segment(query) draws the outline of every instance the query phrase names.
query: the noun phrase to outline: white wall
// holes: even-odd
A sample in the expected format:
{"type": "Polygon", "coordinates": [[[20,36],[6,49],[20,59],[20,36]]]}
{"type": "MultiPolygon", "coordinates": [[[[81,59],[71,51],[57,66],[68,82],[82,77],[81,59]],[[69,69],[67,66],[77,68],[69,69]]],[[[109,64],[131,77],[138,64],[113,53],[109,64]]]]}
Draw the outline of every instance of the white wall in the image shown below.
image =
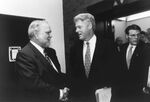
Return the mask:
{"type": "Polygon", "coordinates": [[[56,49],[57,56],[62,68],[63,73],[64,72],[66,71],[65,67],[65,57],[64,40],[63,17],[63,4],[62,0],[0,0],[0,14],[5,14],[21,16],[28,17],[42,18],[46,19],[49,23],[52,29],[52,33],[53,37],[52,42],[52,46],[55,50],[56,49]]]}
{"type": "Polygon", "coordinates": [[[143,31],[147,31],[147,28],[150,28],[150,17],[146,17],[146,18],[139,19],[127,22],[121,21],[113,20],[113,24],[115,27],[115,38],[119,36],[123,39],[124,42],[126,42],[125,36],[125,32],[124,31],[126,27],[132,24],[136,24],[140,26],[143,31]]]}
{"type": "Polygon", "coordinates": [[[125,29],[127,26],[126,22],[124,21],[112,20],[114,21],[112,21],[115,28],[115,38],[119,37],[122,38],[124,44],[126,42],[125,33],[125,29]]]}
{"type": "Polygon", "coordinates": [[[128,22],[128,25],[135,24],[139,25],[143,31],[146,31],[148,27],[149,29],[150,27],[150,17],[145,17],[147,18],[144,18],[132,21],[128,22]]]}

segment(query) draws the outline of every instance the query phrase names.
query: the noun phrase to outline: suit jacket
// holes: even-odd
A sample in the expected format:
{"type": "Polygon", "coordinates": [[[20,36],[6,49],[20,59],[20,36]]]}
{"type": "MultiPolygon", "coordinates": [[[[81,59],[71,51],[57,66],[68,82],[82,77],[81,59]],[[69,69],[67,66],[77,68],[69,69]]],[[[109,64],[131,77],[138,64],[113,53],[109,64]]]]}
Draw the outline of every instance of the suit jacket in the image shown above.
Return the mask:
{"type": "Polygon", "coordinates": [[[69,75],[69,76],[71,83],[70,87],[71,89],[72,98],[76,99],[74,100],[79,100],[79,102],[83,99],[83,101],[87,102],[91,102],[95,100],[95,90],[99,88],[102,88],[106,86],[111,86],[111,78],[113,77],[110,77],[112,73],[111,72],[113,65],[113,60],[112,59],[114,55],[114,49],[113,45],[110,41],[102,39],[99,39],[97,38],[95,49],[93,56],[93,59],[91,65],[89,76],[88,78],[86,77],[84,65],[83,58],[83,41],[79,41],[71,48],[70,53],[70,66],[67,72],[69,75]]]}
{"type": "Polygon", "coordinates": [[[49,101],[57,102],[59,98],[59,89],[64,87],[64,83],[65,79],[64,75],[61,73],[60,69],[60,65],[57,59],[56,53],[54,49],[50,48],[46,48],[48,55],[49,56],[56,67],[58,71],[58,72],[53,68],[39,51],[30,43],[28,43],[22,50],[18,52],[16,60],[16,73],[18,80],[18,91],[17,89],[18,95],[18,100],[22,100],[20,102],[24,101],[25,100],[31,102],[29,101],[36,102],[51,102],[49,101]]]}
{"type": "Polygon", "coordinates": [[[118,85],[119,85],[118,88],[120,88],[118,94],[121,95],[126,98],[131,97],[136,97],[138,100],[138,96],[140,96],[143,92],[143,87],[146,86],[147,82],[148,75],[148,71],[150,58],[150,48],[149,44],[146,44],[142,42],[139,42],[136,47],[133,54],[131,60],[129,69],[127,66],[126,59],[126,54],[127,48],[129,44],[127,43],[123,45],[121,50],[120,53],[120,62],[118,64],[120,63],[120,69],[119,67],[120,72],[117,72],[121,74],[117,77],[119,78],[118,85]]]}

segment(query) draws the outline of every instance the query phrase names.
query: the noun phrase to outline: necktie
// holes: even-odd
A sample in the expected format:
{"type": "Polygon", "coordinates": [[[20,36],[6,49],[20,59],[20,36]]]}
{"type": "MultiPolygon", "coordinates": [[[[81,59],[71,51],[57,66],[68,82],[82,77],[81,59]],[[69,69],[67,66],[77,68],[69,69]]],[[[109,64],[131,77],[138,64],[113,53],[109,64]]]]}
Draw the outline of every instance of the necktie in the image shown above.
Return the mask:
{"type": "Polygon", "coordinates": [[[47,54],[47,53],[44,52],[45,56],[45,57],[48,62],[52,67],[54,69],[58,72],[58,71],[54,64],[53,65],[50,58],[47,54]]]}
{"type": "Polygon", "coordinates": [[[130,47],[128,51],[127,60],[127,64],[128,68],[129,68],[132,55],[132,50],[133,46],[130,46],[130,47]]]}
{"type": "Polygon", "coordinates": [[[48,61],[51,66],[52,64],[50,58],[47,54],[48,53],[44,53],[45,55],[46,60],[48,61]]]}
{"type": "Polygon", "coordinates": [[[87,77],[88,77],[90,70],[91,62],[90,49],[89,42],[85,43],[87,44],[87,47],[85,55],[85,72],[87,77]]]}

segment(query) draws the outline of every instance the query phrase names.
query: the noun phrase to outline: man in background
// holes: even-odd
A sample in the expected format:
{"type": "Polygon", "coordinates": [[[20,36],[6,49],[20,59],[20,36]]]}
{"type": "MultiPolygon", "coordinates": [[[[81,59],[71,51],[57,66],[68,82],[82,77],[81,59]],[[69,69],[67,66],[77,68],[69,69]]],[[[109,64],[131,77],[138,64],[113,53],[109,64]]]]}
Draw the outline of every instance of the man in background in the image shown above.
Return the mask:
{"type": "Polygon", "coordinates": [[[146,31],[141,31],[141,33],[140,40],[144,42],[145,43],[150,43],[149,39],[148,38],[148,33],[144,32],[146,31]]]}
{"type": "Polygon", "coordinates": [[[118,52],[120,52],[120,47],[122,46],[123,42],[122,38],[121,37],[117,37],[115,40],[115,47],[116,47],[118,52]]]}
{"type": "Polygon", "coordinates": [[[120,74],[118,77],[118,84],[116,84],[118,89],[115,90],[117,92],[116,95],[118,100],[113,102],[142,102],[144,101],[142,96],[144,95],[143,89],[147,86],[148,75],[148,71],[150,63],[150,48],[149,44],[146,44],[140,40],[141,29],[138,25],[134,24],[132,24],[125,29],[126,37],[128,41],[128,43],[122,45],[121,49],[120,50],[120,59],[118,63],[120,66],[118,73],[120,74]],[[118,93],[117,91],[118,90],[118,93]]]}
{"type": "Polygon", "coordinates": [[[34,20],[29,26],[28,30],[28,34],[30,41],[22,50],[18,52],[16,60],[16,70],[18,81],[18,98],[19,102],[52,102],[65,101],[67,100],[68,90],[70,90],[66,87],[65,82],[65,76],[61,71],[60,65],[57,58],[55,50],[51,48],[49,48],[50,44],[51,36],[51,29],[47,21],[45,20],[34,20]]]}

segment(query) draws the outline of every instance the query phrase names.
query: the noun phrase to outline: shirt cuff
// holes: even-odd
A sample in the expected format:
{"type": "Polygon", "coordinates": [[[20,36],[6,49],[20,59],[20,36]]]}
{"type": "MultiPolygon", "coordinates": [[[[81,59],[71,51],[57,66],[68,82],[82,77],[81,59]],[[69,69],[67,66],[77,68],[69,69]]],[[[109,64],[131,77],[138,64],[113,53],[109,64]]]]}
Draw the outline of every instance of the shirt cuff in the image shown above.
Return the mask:
{"type": "Polygon", "coordinates": [[[64,90],[60,89],[60,94],[59,99],[62,99],[63,97],[63,91],[64,90]]]}

